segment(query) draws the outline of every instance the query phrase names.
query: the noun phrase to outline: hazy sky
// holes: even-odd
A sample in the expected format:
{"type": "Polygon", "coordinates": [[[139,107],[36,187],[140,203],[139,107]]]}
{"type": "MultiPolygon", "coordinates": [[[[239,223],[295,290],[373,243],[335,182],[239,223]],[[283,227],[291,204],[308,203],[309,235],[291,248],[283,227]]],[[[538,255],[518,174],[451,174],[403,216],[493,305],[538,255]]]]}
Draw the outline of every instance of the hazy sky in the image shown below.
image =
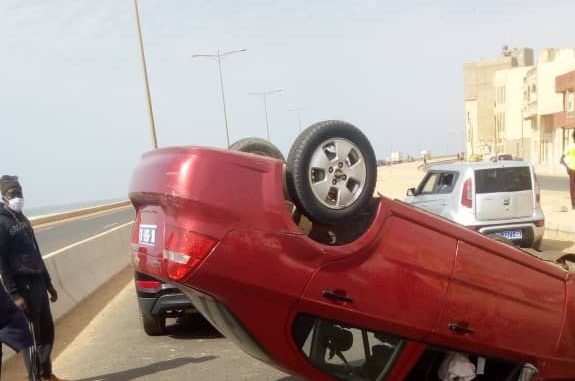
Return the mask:
{"type": "MultiPolygon", "coordinates": [[[[498,55],[502,46],[535,48],[575,46],[572,30],[575,7],[573,0],[560,1],[444,0],[424,1],[324,0],[257,1],[139,0],[160,147],[172,145],[204,145],[224,147],[225,136],[216,64],[191,58],[193,54],[214,52],[218,49],[248,48],[247,52],[228,57],[223,67],[232,142],[246,136],[265,137],[265,120],[262,100],[247,93],[282,87],[284,92],[269,97],[271,139],[286,155],[298,132],[297,116],[288,108],[311,107],[301,115],[305,125],[332,117],[354,123],[366,133],[380,158],[386,157],[393,148],[412,153],[426,148],[434,153],[463,150],[463,98],[462,63],[498,55]]],[[[126,196],[131,170],[142,153],[151,148],[132,0],[0,0],[0,172],[20,175],[29,207],[126,196]]]]}

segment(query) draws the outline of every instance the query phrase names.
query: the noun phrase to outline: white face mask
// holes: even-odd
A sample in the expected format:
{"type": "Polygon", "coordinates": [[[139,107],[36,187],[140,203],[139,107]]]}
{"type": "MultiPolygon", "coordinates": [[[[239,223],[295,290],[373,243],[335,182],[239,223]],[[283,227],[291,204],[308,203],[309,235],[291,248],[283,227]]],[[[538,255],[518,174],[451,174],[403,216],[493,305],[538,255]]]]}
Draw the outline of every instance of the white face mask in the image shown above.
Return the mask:
{"type": "Polygon", "coordinates": [[[16,212],[20,212],[23,210],[24,204],[24,199],[22,198],[15,198],[8,200],[7,204],[10,209],[16,212]]]}

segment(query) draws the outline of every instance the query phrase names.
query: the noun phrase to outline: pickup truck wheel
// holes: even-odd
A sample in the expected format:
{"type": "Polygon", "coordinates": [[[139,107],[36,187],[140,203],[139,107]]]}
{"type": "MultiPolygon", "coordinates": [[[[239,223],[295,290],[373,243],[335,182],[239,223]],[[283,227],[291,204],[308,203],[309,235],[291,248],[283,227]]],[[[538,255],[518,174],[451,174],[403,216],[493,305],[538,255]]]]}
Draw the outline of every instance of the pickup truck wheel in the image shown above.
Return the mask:
{"type": "Polygon", "coordinates": [[[251,137],[242,139],[230,145],[229,149],[236,150],[241,152],[252,153],[257,155],[275,158],[281,160],[285,163],[285,158],[281,152],[278,148],[268,141],[263,139],[251,137]]]}
{"type": "Polygon", "coordinates": [[[354,217],[360,211],[369,205],[375,188],[377,173],[376,158],[372,147],[366,136],[356,127],[346,122],[333,120],[318,122],[309,127],[300,134],[293,145],[288,156],[287,167],[287,185],[291,196],[298,207],[310,220],[330,225],[342,224],[354,217]]]}
{"type": "Polygon", "coordinates": [[[160,316],[154,315],[143,315],[142,320],[144,331],[150,336],[159,336],[165,334],[166,328],[166,322],[165,318],[160,316]]]}

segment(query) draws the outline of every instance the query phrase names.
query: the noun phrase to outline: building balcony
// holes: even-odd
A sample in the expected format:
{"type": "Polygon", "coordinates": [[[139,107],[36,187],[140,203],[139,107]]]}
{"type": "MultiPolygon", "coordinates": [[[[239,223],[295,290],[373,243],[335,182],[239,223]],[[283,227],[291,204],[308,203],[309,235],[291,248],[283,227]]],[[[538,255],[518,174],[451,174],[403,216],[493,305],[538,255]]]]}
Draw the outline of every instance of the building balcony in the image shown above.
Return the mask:
{"type": "Polygon", "coordinates": [[[571,112],[562,111],[553,115],[553,127],[556,128],[575,128],[575,112],[571,111],[571,112]]]}

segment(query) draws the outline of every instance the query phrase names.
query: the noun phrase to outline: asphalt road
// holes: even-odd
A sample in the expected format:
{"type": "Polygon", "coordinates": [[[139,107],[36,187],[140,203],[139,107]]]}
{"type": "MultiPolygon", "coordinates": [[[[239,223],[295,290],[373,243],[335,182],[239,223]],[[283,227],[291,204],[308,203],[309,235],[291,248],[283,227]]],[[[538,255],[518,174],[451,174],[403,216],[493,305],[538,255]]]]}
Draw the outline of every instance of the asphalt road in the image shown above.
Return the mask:
{"type": "Polygon", "coordinates": [[[43,225],[35,228],[35,234],[43,255],[47,255],[54,251],[112,229],[117,226],[131,221],[136,217],[133,208],[129,207],[107,211],[63,221],[43,225]]]}
{"type": "Polygon", "coordinates": [[[550,176],[538,175],[537,177],[541,188],[545,190],[558,191],[564,191],[569,192],[569,184],[567,175],[563,176],[550,176]]]}
{"type": "Polygon", "coordinates": [[[223,337],[199,316],[186,322],[170,326],[168,336],[150,337],[145,334],[141,326],[133,283],[130,281],[98,314],[57,357],[54,363],[54,371],[61,377],[77,381],[188,380],[219,381],[304,381],[275,369],[245,354],[232,343],[223,337]]]}

